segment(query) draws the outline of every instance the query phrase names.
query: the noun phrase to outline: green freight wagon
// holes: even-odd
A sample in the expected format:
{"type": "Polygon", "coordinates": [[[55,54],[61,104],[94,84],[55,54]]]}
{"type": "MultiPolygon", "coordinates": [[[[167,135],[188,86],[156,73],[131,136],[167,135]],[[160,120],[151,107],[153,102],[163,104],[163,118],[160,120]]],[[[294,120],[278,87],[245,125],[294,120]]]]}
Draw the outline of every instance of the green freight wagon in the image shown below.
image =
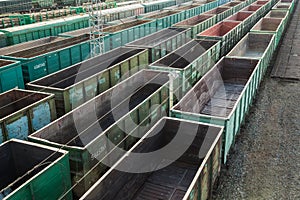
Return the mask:
{"type": "Polygon", "coordinates": [[[197,5],[199,6],[190,9],[186,11],[186,19],[200,14],[210,10],[217,7],[218,6],[218,2],[217,0],[213,1],[209,0],[203,0],[205,1],[201,1],[201,3],[197,3],[196,1],[193,5],[197,5]]]}
{"type": "MultiPolygon", "coordinates": [[[[193,4],[202,5],[204,7],[204,11],[202,12],[205,12],[209,10],[213,9],[219,6],[218,3],[219,0],[201,0],[199,1],[195,0],[197,1],[192,1],[193,4]]],[[[197,13],[200,14],[202,13],[197,13]]]]}
{"type": "Polygon", "coordinates": [[[87,101],[119,83],[125,77],[130,76],[142,69],[146,68],[148,65],[148,51],[144,49],[136,49],[124,47],[121,47],[99,56],[87,60],[37,80],[27,84],[27,88],[39,91],[43,91],[55,94],[56,108],[59,117],[87,101]]]}
{"type": "Polygon", "coordinates": [[[202,200],[211,199],[213,187],[220,172],[221,165],[220,152],[222,148],[222,136],[223,128],[218,126],[210,125],[171,118],[163,118],[124,156],[106,173],[90,189],[87,193],[82,196],[81,200],[88,199],[106,200],[125,199],[173,199],[190,200],[195,199],[202,200]]]}
{"type": "Polygon", "coordinates": [[[2,56],[2,58],[20,61],[22,66],[23,74],[24,79],[25,83],[32,81],[65,68],[82,61],[90,57],[90,44],[89,35],[83,35],[78,37],[70,38],[65,38],[62,40],[52,42],[33,48],[24,50],[20,49],[19,51],[9,54],[2,56]]]}
{"type": "Polygon", "coordinates": [[[0,143],[7,140],[14,138],[21,139],[27,139],[27,136],[32,133],[47,125],[52,121],[56,119],[56,111],[55,106],[54,95],[52,94],[30,91],[17,89],[13,89],[1,94],[0,95],[0,143]]]}
{"type": "Polygon", "coordinates": [[[144,6],[144,12],[147,13],[159,10],[163,10],[161,9],[172,6],[176,4],[176,1],[174,0],[161,0],[159,1],[155,1],[147,3],[142,3],[142,6],[144,6]]]}
{"type": "Polygon", "coordinates": [[[50,36],[50,37],[43,38],[36,40],[31,41],[18,44],[2,48],[0,48],[0,57],[3,57],[1,56],[6,55],[14,53],[25,50],[34,48],[45,45],[50,44],[50,43],[63,40],[65,38],[59,37],[50,36]]]}
{"type": "Polygon", "coordinates": [[[262,18],[259,22],[255,24],[255,26],[249,31],[253,33],[268,34],[274,34],[275,36],[275,48],[277,47],[279,43],[284,30],[284,21],[283,19],[273,18],[262,18]]]}
{"type": "Polygon", "coordinates": [[[56,36],[60,33],[74,30],[86,27],[88,27],[88,17],[86,16],[73,16],[75,17],[70,17],[62,19],[53,20],[45,22],[41,22],[33,24],[30,24],[25,26],[13,27],[5,29],[1,29],[0,32],[1,32],[5,33],[7,37],[7,41],[8,45],[12,45],[29,41],[39,39],[45,37],[52,36],[56,36]]]}
{"type": "Polygon", "coordinates": [[[74,37],[83,35],[90,34],[91,32],[91,28],[89,27],[85,28],[84,28],[73,31],[65,32],[58,35],[60,37],[74,37]]]}
{"type": "MultiPolygon", "coordinates": [[[[84,28],[73,31],[65,32],[58,35],[60,37],[74,37],[83,35],[90,34],[91,32],[91,28],[89,27],[85,28],[84,28]]],[[[105,28],[111,26],[106,24],[102,26],[104,27],[102,28],[105,28]]]]}
{"type": "Polygon", "coordinates": [[[137,16],[144,13],[144,7],[140,4],[133,4],[135,5],[131,5],[108,9],[102,11],[103,21],[105,23],[112,21],[118,20],[134,16],[137,16]]]}
{"type": "Polygon", "coordinates": [[[264,17],[269,18],[278,18],[283,20],[284,28],[285,30],[287,26],[289,21],[289,12],[286,10],[272,10],[264,17]]]}
{"type": "Polygon", "coordinates": [[[116,20],[108,22],[105,24],[104,23],[104,28],[106,28],[105,26],[121,25],[122,24],[130,22],[135,21],[137,20],[137,16],[132,16],[134,17],[123,18],[125,19],[116,20]]]}
{"type": "Polygon", "coordinates": [[[272,5],[272,1],[270,0],[259,0],[255,2],[251,5],[262,5],[261,11],[262,9],[263,11],[262,16],[260,17],[262,17],[271,9],[272,5]]]}
{"type": "Polygon", "coordinates": [[[115,48],[120,47],[128,43],[141,38],[142,37],[149,35],[157,31],[156,25],[156,21],[146,20],[136,20],[128,22],[118,25],[111,26],[103,29],[104,34],[109,34],[109,37],[110,49],[114,49],[115,48]]]}
{"type": "Polygon", "coordinates": [[[185,19],[185,15],[184,12],[176,11],[162,10],[164,11],[159,11],[152,13],[142,15],[138,16],[138,18],[146,20],[154,20],[156,21],[156,25],[158,31],[159,30],[170,27],[174,24],[179,22],[185,19]]]}
{"type": "Polygon", "coordinates": [[[256,17],[258,16],[253,13],[255,12],[248,12],[250,11],[244,12],[246,11],[241,11],[223,20],[226,21],[236,21],[241,22],[240,28],[240,32],[244,35],[249,32],[249,31],[253,26],[257,20],[256,17]]]}
{"type": "Polygon", "coordinates": [[[220,51],[221,43],[220,41],[204,40],[192,40],[190,42],[160,59],[150,65],[149,68],[155,70],[170,72],[174,72],[178,74],[181,85],[181,89],[178,91],[180,99],[183,93],[184,94],[212,67],[216,64],[220,57],[220,51]]]}
{"type": "Polygon", "coordinates": [[[41,8],[41,9],[45,8],[49,8],[53,6],[54,4],[54,0],[46,0],[48,1],[44,0],[32,0],[32,3],[35,8],[41,8]]]}
{"type": "Polygon", "coordinates": [[[29,140],[34,142],[62,148],[69,151],[72,182],[76,184],[73,191],[76,197],[80,197],[86,191],[96,182],[107,169],[107,165],[111,166],[124,154],[118,151],[128,150],[137,142],[138,138],[142,137],[162,116],[167,114],[169,107],[169,88],[168,90],[169,80],[168,73],[163,73],[147,70],[143,70],[138,73],[123,81],[105,92],[94,98],[40,130],[29,136],[29,140]]]}
{"type": "Polygon", "coordinates": [[[254,3],[241,10],[242,11],[248,12],[248,11],[252,12],[256,12],[254,14],[256,19],[259,19],[264,16],[263,15],[264,10],[262,5],[258,5],[254,3]]]}
{"type": "Polygon", "coordinates": [[[286,19],[288,15],[288,11],[286,10],[272,10],[264,17],[269,18],[275,18],[286,19]]]}
{"type": "MultiPolygon", "coordinates": [[[[91,28],[82,28],[84,29],[80,29],[73,31],[62,33],[57,36],[62,37],[66,37],[68,38],[73,37],[77,37],[81,36],[88,35],[91,33],[91,28]]],[[[102,34],[103,39],[104,43],[104,51],[103,53],[107,52],[111,50],[112,50],[110,42],[110,38],[109,35],[102,34]]],[[[100,34],[96,33],[94,34],[98,35],[100,34]]]]}
{"type": "Polygon", "coordinates": [[[231,147],[235,141],[235,137],[239,131],[252,102],[260,82],[262,64],[259,60],[253,59],[229,58],[223,58],[206,74],[200,80],[171,110],[172,116],[183,119],[202,122],[224,126],[223,149],[223,161],[225,164],[231,147]]]}
{"type": "MultiPolygon", "coordinates": [[[[290,4],[290,5],[289,9],[288,9],[291,14],[294,12],[296,2],[298,1],[294,0],[280,0],[280,3],[285,4],[290,4]]],[[[280,7],[282,6],[280,6],[276,8],[280,9],[283,8],[286,6],[280,7]]],[[[276,2],[278,1],[272,0],[276,2]]]]}
{"type": "Polygon", "coordinates": [[[245,2],[239,1],[231,1],[233,2],[229,2],[223,5],[225,7],[232,7],[230,8],[234,11],[232,12],[235,13],[242,9],[243,8],[247,5],[248,5],[248,3],[246,0],[245,2]]]}
{"type": "Polygon", "coordinates": [[[82,15],[84,16],[73,16],[65,18],[64,19],[64,20],[60,22],[57,20],[58,22],[51,25],[51,34],[52,36],[56,36],[62,33],[87,27],[89,26],[88,16],[87,18],[86,15],[82,15]]]}
{"type": "Polygon", "coordinates": [[[8,46],[7,45],[7,39],[5,33],[0,32],[0,48],[8,46]]]}
{"type": "Polygon", "coordinates": [[[12,61],[8,60],[0,59],[0,93],[4,92],[13,88],[19,88],[24,89],[24,83],[21,64],[19,61],[12,61]]]}
{"type": "MultiPolygon", "coordinates": [[[[179,8],[176,10],[181,10],[185,12],[185,19],[187,19],[195,16],[205,12],[208,10],[206,5],[204,4],[192,4],[192,5],[185,7],[179,8]]],[[[215,1],[215,2],[217,6],[217,1],[215,1]]]]}
{"type": "Polygon", "coordinates": [[[201,3],[197,4],[193,4],[189,3],[186,4],[181,4],[173,7],[165,8],[165,10],[179,11],[184,12],[185,16],[184,19],[187,19],[196,15],[198,15],[208,10],[206,5],[201,3]]]}
{"type": "Polygon", "coordinates": [[[71,186],[70,169],[68,158],[69,158],[68,152],[66,151],[29,142],[13,139],[0,145],[0,154],[1,156],[0,161],[1,165],[0,176],[1,180],[0,187],[0,199],[7,200],[41,199],[58,199],[64,195],[66,200],[72,200],[72,193],[66,193],[71,186]]]}
{"type": "Polygon", "coordinates": [[[240,30],[241,22],[235,21],[223,21],[200,33],[197,36],[198,39],[204,39],[209,40],[207,39],[214,40],[220,40],[221,42],[221,54],[219,55],[223,56],[228,53],[229,50],[242,38],[242,34],[240,30]]]}
{"type": "Polygon", "coordinates": [[[261,68],[261,73],[260,73],[262,77],[258,78],[261,80],[266,72],[267,69],[272,58],[273,54],[275,51],[275,36],[272,34],[264,34],[248,33],[227,55],[226,57],[237,58],[250,58],[259,59],[261,62],[262,67],[261,68]]]}
{"type": "Polygon", "coordinates": [[[185,44],[192,39],[191,30],[192,29],[176,28],[167,28],[169,29],[164,29],[160,31],[127,44],[126,47],[144,48],[149,50],[149,63],[151,63],[166,55],[172,51],[185,44]]]}
{"type": "Polygon", "coordinates": [[[216,22],[220,22],[221,21],[227,17],[233,14],[233,10],[229,7],[218,7],[216,8],[211,10],[204,13],[204,14],[215,15],[216,15],[216,22]]]}
{"type": "Polygon", "coordinates": [[[173,25],[173,27],[184,28],[190,28],[192,32],[192,38],[195,38],[197,34],[203,31],[216,24],[216,15],[202,14],[201,14],[185,20],[180,22],[173,25]]]}
{"type": "Polygon", "coordinates": [[[288,11],[289,13],[289,17],[290,19],[294,10],[295,5],[293,4],[295,4],[294,1],[289,3],[290,2],[283,2],[281,1],[277,3],[272,9],[273,10],[279,10],[288,11]]]}

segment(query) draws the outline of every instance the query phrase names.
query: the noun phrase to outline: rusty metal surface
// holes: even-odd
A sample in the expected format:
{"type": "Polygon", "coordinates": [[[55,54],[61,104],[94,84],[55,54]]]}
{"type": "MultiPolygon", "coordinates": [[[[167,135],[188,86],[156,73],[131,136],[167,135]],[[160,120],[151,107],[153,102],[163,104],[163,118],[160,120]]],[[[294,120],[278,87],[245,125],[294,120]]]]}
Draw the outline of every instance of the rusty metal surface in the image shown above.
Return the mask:
{"type": "Polygon", "coordinates": [[[224,83],[224,88],[222,92],[222,88],[216,91],[215,96],[212,97],[211,100],[206,103],[204,109],[200,112],[203,114],[221,116],[219,117],[224,117],[229,115],[233,108],[236,102],[237,98],[240,94],[242,91],[244,87],[244,85],[224,83]],[[228,95],[224,98],[219,96],[221,95],[219,94],[224,94],[224,90],[225,90],[225,94],[228,95]]]}
{"type": "Polygon", "coordinates": [[[271,77],[276,78],[288,79],[295,80],[300,80],[300,8],[298,5],[292,17],[291,21],[284,37],[276,58],[271,75],[271,77]]]}
{"type": "Polygon", "coordinates": [[[183,166],[179,163],[176,162],[171,165],[165,168],[155,172],[151,174],[141,188],[137,193],[134,199],[137,200],[149,200],[164,199],[169,200],[182,199],[182,195],[186,192],[191,181],[195,175],[197,167],[192,166],[188,167],[187,166],[183,166]]]}

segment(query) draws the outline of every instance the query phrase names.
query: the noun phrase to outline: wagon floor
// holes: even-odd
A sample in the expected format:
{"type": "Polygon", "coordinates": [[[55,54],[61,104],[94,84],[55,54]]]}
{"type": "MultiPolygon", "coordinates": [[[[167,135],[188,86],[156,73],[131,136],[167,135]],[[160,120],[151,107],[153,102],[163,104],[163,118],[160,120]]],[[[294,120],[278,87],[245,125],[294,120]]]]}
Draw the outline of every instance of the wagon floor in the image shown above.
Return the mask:
{"type": "Polygon", "coordinates": [[[189,165],[179,162],[175,162],[167,167],[152,173],[147,179],[139,191],[138,191],[133,199],[136,200],[176,200],[183,199],[184,195],[188,188],[196,173],[197,166],[189,165]]]}
{"type": "Polygon", "coordinates": [[[222,117],[225,117],[229,115],[233,108],[238,98],[244,87],[245,86],[240,84],[224,83],[224,87],[219,87],[210,101],[205,104],[205,106],[200,113],[202,114],[211,115],[222,117]]]}
{"type": "Polygon", "coordinates": [[[247,49],[244,55],[242,56],[251,58],[256,57],[260,57],[264,54],[263,53],[264,50],[253,49],[247,48],[247,49]]]}

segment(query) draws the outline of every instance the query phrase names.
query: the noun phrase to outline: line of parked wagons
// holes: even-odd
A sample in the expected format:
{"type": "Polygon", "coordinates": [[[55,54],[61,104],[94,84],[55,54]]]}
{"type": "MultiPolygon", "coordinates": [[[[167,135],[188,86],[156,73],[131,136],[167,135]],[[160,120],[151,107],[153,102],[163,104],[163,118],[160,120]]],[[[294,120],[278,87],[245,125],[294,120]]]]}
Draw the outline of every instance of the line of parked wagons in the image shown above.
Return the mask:
{"type": "MultiPolygon", "coordinates": [[[[234,1],[211,9],[205,13],[200,12],[190,18],[174,23],[171,28],[166,28],[112,50],[102,55],[81,62],[33,81],[28,80],[26,88],[31,90],[14,89],[0,94],[0,142],[4,142],[0,147],[2,167],[0,173],[1,180],[0,199],[29,199],[33,197],[37,199],[135,199],[153,198],[158,199],[207,199],[211,197],[212,189],[220,172],[221,165],[226,163],[231,148],[248,112],[269,64],[292,15],[296,0],[248,0],[243,2],[234,1]],[[225,16],[226,4],[235,5],[230,8],[236,10],[225,16]],[[148,155],[163,148],[169,148],[152,157],[148,155]],[[136,160],[136,154],[143,155],[144,161],[136,160]],[[241,2],[243,6],[237,7],[241,2]]],[[[83,52],[73,52],[79,55],[83,52]]]]}
{"type": "MultiPolygon", "coordinates": [[[[58,18],[64,18],[76,15],[82,15],[87,12],[89,4],[88,1],[77,1],[81,3],[81,6],[76,6],[75,2],[74,0],[63,3],[61,1],[57,2],[53,1],[36,1],[32,3],[26,3],[18,1],[0,1],[0,14],[2,14],[0,17],[0,29],[25,25],[52,20],[58,18]]],[[[141,12],[146,13],[151,12],[157,10],[161,10],[167,7],[187,2],[187,0],[180,1],[180,2],[173,0],[156,0],[158,1],[146,2],[141,3],[138,1],[128,1],[119,3],[113,2],[103,2],[101,5],[101,10],[110,10],[103,13],[107,14],[112,15],[118,15],[118,12],[125,13],[135,9],[138,9],[141,14],[141,12]],[[122,9],[112,9],[117,7],[122,9]],[[122,7],[126,6],[126,8],[122,8],[122,7]]],[[[95,4],[93,8],[96,8],[95,4]]]]}

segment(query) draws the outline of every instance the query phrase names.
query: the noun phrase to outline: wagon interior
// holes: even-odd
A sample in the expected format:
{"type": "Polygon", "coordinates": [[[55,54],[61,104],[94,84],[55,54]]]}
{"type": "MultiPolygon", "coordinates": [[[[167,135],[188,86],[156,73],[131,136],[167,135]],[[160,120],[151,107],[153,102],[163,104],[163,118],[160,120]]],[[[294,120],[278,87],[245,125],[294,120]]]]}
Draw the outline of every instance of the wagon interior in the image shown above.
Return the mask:
{"type": "Polygon", "coordinates": [[[0,60],[0,68],[3,67],[7,66],[14,63],[15,62],[3,60],[0,60]]]}
{"type": "Polygon", "coordinates": [[[185,138],[191,139],[191,144],[184,140],[177,141],[175,142],[180,150],[183,146],[187,146],[183,154],[179,157],[162,154],[154,159],[146,162],[139,162],[131,158],[131,153],[122,159],[117,166],[107,173],[103,177],[86,197],[88,199],[103,199],[108,200],[121,199],[119,200],[131,199],[135,200],[140,199],[162,199],[166,200],[179,199],[183,198],[196,174],[214,140],[215,141],[219,128],[208,128],[208,126],[193,124],[186,122],[180,122],[173,120],[164,120],[155,127],[143,141],[132,150],[133,153],[147,153],[155,151],[162,148],[171,142],[175,141],[174,137],[180,135],[185,138]],[[143,173],[135,173],[129,172],[133,167],[139,169],[153,170],[153,172],[143,173]],[[166,161],[172,161],[171,164],[161,169],[157,169],[166,161]],[[117,170],[123,168],[127,170],[127,172],[117,170]],[[196,137],[191,135],[196,134],[196,137]]]}
{"type": "Polygon", "coordinates": [[[73,112],[66,115],[45,128],[41,132],[37,132],[31,135],[31,137],[43,139],[63,145],[66,144],[70,146],[84,147],[92,141],[110,126],[133,109],[151,95],[169,80],[167,74],[147,71],[142,71],[126,81],[103,93],[94,100],[89,102],[74,110],[73,112]]]}
{"type": "Polygon", "coordinates": [[[243,21],[252,15],[252,13],[248,12],[239,12],[226,19],[227,20],[242,21],[243,21]]]}
{"type": "Polygon", "coordinates": [[[161,12],[156,14],[146,15],[145,18],[150,19],[156,19],[172,15],[181,12],[179,11],[163,11],[161,12]]]}
{"type": "Polygon", "coordinates": [[[198,15],[195,17],[190,18],[181,22],[176,24],[175,26],[192,26],[200,23],[205,21],[205,20],[209,19],[215,15],[204,14],[200,14],[202,15],[198,15]]]}
{"type": "Polygon", "coordinates": [[[277,18],[284,18],[286,16],[287,12],[288,11],[273,11],[275,10],[271,11],[266,15],[266,17],[277,18]]]}
{"type": "Polygon", "coordinates": [[[233,7],[238,5],[243,2],[230,2],[228,3],[223,6],[233,7]]]}
{"type": "Polygon", "coordinates": [[[278,28],[282,20],[283,19],[268,18],[264,18],[254,26],[252,30],[263,31],[276,31],[278,28]]]}
{"type": "Polygon", "coordinates": [[[56,37],[50,36],[52,37],[48,37],[41,39],[28,42],[22,43],[15,45],[7,47],[1,48],[0,49],[0,55],[7,55],[11,54],[28,49],[36,48],[36,47],[44,45],[48,45],[54,42],[56,42],[66,39],[61,37],[56,37]]]}
{"type": "Polygon", "coordinates": [[[209,115],[220,117],[228,117],[234,107],[242,92],[251,75],[255,68],[258,63],[258,60],[240,59],[236,59],[224,58],[214,66],[212,70],[207,73],[194,87],[191,91],[187,93],[184,97],[174,108],[176,110],[200,114],[209,115]]]}
{"type": "Polygon", "coordinates": [[[86,35],[82,35],[77,37],[71,38],[65,38],[62,40],[48,43],[50,44],[39,46],[34,48],[23,50],[20,49],[20,51],[10,54],[7,56],[25,58],[29,58],[41,55],[60,49],[73,45],[89,40],[90,37],[87,33],[86,35]]]}
{"type": "Polygon", "coordinates": [[[13,141],[10,141],[0,146],[0,154],[1,152],[0,161],[1,165],[0,172],[0,180],[1,178],[0,186],[0,190],[4,189],[4,193],[8,194],[12,192],[34,176],[44,169],[60,157],[62,153],[51,151],[51,150],[39,147],[13,141]],[[40,163],[44,163],[42,165],[38,166],[40,163]],[[11,183],[13,185],[7,188],[8,187],[11,183]]]}
{"type": "Polygon", "coordinates": [[[258,58],[262,57],[264,53],[272,39],[273,35],[271,34],[256,34],[250,33],[236,45],[233,49],[228,55],[229,56],[245,57],[252,58],[258,58]]]}
{"type": "Polygon", "coordinates": [[[0,119],[14,113],[43,99],[49,96],[46,94],[36,93],[23,91],[17,90],[12,90],[4,94],[0,95],[0,119]]]}
{"type": "Polygon", "coordinates": [[[182,28],[169,28],[158,32],[142,38],[133,42],[127,44],[127,46],[147,47],[153,47],[158,44],[159,44],[164,41],[167,40],[180,33],[186,31],[186,29],[182,28]]]}
{"type": "Polygon", "coordinates": [[[261,8],[261,5],[251,5],[242,10],[243,11],[256,11],[261,8]]]}
{"type": "Polygon", "coordinates": [[[214,36],[221,37],[225,35],[233,29],[240,24],[240,22],[236,22],[230,21],[232,22],[226,21],[219,23],[208,29],[197,35],[202,36],[209,36],[207,37],[214,36]]]}
{"type": "Polygon", "coordinates": [[[226,7],[220,7],[216,8],[210,11],[204,13],[207,14],[212,14],[217,15],[215,14],[220,14],[232,8],[226,7]]]}
{"type": "Polygon", "coordinates": [[[150,20],[134,20],[136,21],[127,22],[123,24],[112,26],[108,27],[103,29],[103,32],[108,32],[113,33],[119,31],[135,26],[147,23],[148,22],[150,22],[150,20]]]}
{"type": "MultiPolygon", "coordinates": [[[[153,66],[168,67],[182,69],[186,67],[194,61],[200,56],[204,54],[208,49],[215,45],[218,41],[200,40],[192,40],[192,41],[175,51],[171,53],[159,60],[152,64],[153,66]]],[[[211,58],[206,58],[209,59],[211,58]]]]}
{"type": "Polygon", "coordinates": [[[276,8],[285,9],[289,9],[290,5],[290,3],[281,3],[280,5],[280,3],[274,6],[276,8]]]}

